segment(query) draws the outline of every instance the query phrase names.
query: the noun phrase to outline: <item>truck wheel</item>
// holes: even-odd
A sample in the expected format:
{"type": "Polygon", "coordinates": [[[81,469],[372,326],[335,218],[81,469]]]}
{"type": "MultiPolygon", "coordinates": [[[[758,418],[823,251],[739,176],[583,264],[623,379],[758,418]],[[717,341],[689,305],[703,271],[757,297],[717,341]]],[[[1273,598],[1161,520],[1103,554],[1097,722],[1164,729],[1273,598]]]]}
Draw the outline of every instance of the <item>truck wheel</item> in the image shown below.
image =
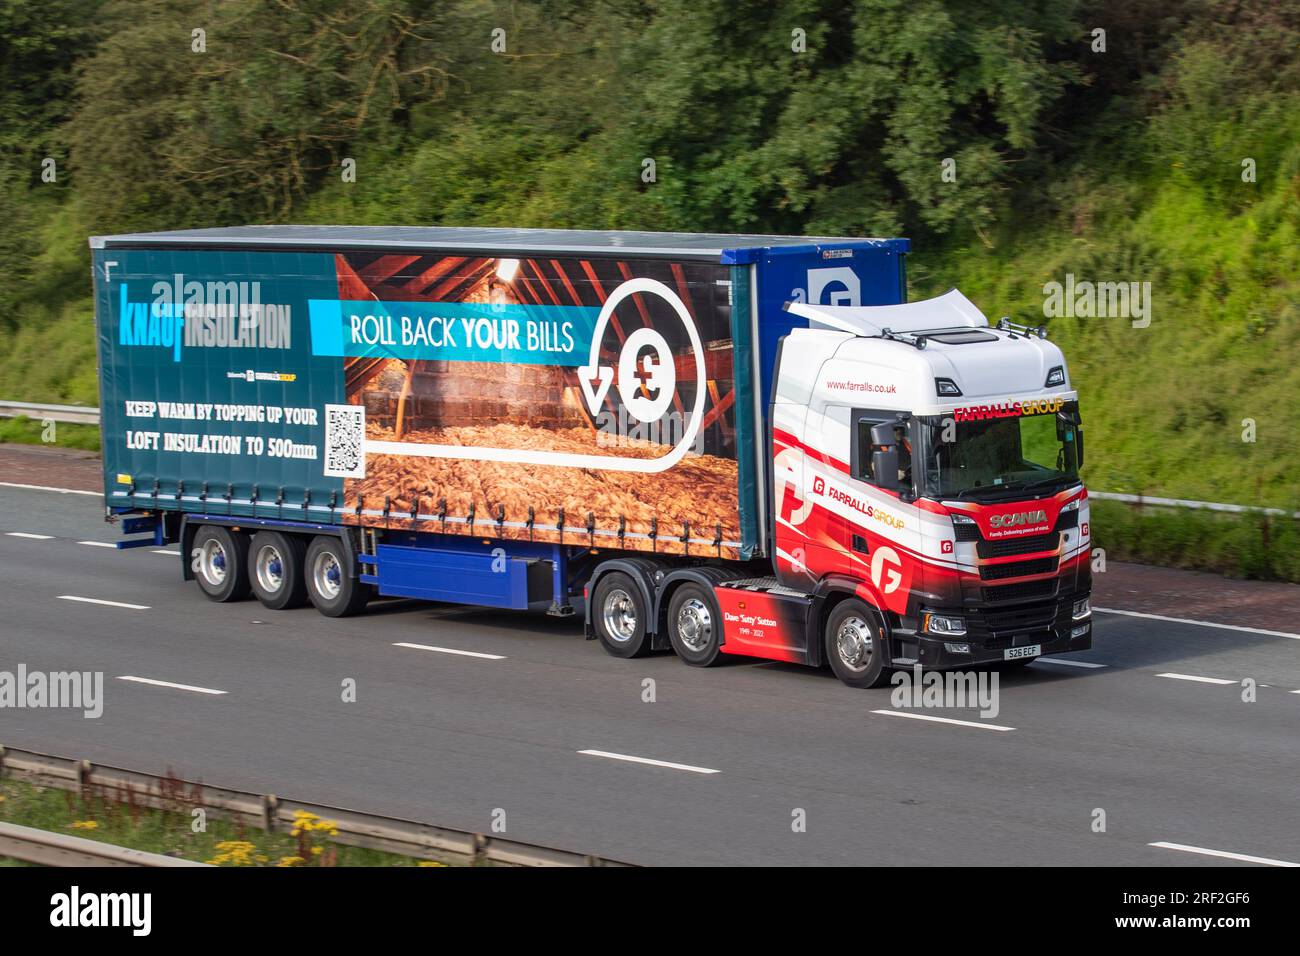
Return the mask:
{"type": "Polygon", "coordinates": [[[278,610],[301,606],[306,603],[307,597],[304,582],[304,544],[298,536],[272,531],[259,531],[253,536],[249,549],[249,573],[252,590],[260,602],[269,609],[278,610]]]}
{"type": "Polygon", "coordinates": [[[698,584],[689,582],[681,585],[674,591],[669,604],[667,625],[671,644],[678,656],[687,664],[704,667],[713,665],[721,654],[721,618],[712,591],[698,584]]]}
{"type": "Polygon", "coordinates": [[[650,650],[650,642],[647,634],[648,610],[640,590],[632,578],[622,572],[611,572],[600,579],[594,591],[587,612],[591,617],[593,627],[601,643],[610,654],[622,658],[632,658],[642,656],[650,650]]]}
{"type": "Polygon", "coordinates": [[[317,610],[328,617],[343,617],[356,614],[365,607],[372,594],[372,587],[347,572],[347,556],[340,538],[326,535],[314,537],[306,553],[304,578],[308,597],[317,610]]]}
{"type": "Polygon", "coordinates": [[[860,599],[849,598],[836,605],[827,622],[825,633],[825,652],[834,673],[846,685],[858,688],[880,687],[887,682],[890,671],[886,664],[886,655],[884,633],[879,614],[860,599]]]}
{"type": "Polygon", "coordinates": [[[199,587],[208,598],[217,602],[241,600],[248,596],[250,588],[247,565],[248,539],[243,533],[231,531],[224,526],[200,526],[194,535],[191,553],[192,569],[199,587]]]}

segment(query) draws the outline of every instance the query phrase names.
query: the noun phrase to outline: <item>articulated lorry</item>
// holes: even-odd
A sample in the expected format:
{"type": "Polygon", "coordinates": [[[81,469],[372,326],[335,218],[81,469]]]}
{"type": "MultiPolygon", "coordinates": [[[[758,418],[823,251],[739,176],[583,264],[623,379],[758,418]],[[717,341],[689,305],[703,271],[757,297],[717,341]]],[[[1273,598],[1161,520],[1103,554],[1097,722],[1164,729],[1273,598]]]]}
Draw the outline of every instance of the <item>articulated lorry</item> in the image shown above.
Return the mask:
{"type": "Polygon", "coordinates": [[[829,667],[849,686],[878,686],[898,667],[948,668],[1021,661],[1090,647],[1089,518],[1079,406],[1062,353],[1041,330],[988,319],[959,292],[906,303],[906,240],[504,229],[262,226],[92,237],[107,513],[127,534],[120,546],[180,544],[182,575],[215,602],[255,597],[272,610],[311,604],[328,617],[356,614],[379,595],[583,616],[586,636],[624,659],[671,648],[688,664],[707,666],[730,654],[829,667]]]}

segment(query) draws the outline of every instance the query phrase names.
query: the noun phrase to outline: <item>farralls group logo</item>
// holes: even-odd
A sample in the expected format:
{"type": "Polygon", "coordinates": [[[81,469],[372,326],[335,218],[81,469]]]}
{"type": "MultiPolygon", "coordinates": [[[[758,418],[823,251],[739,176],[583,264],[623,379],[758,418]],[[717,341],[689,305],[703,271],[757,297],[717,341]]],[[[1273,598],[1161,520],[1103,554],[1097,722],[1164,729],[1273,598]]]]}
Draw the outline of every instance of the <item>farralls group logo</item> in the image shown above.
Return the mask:
{"type": "Polygon", "coordinates": [[[159,281],[152,284],[150,301],[132,301],[128,281],[119,286],[118,339],[119,345],[159,347],[171,350],[174,361],[179,362],[183,348],[250,348],[286,350],[291,348],[291,305],[261,302],[261,282],[207,281],[188,280],[178,272],[171,282],[159,281]]]}

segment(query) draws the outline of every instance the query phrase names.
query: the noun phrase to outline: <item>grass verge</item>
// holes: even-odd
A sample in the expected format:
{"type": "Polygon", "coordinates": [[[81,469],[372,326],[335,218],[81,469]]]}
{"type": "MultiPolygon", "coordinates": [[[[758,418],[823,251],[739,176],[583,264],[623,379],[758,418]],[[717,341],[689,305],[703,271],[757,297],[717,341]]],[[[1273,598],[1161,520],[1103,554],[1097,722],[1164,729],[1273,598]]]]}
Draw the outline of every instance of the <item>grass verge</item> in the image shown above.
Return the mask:
{"type": "Polygon", "coordinates": [[[1246,515],[1177,508],[1149,506],[1138,507],[1127,503],[1090,499],[1093,546],[1103,548],[1108,559],[1219,573],[1232,578],[1286,581],[1300,584],[1300,519],[1259,514],[1246,515]]]}
{"type": "Polygon", "coordinates": [[[22,416],[11,418],[0,418],[0,443],[37,444],[52,444],[62,447],[94,451],[100,451],[100,428],[96,425],[52,422],[47,426],[40,421],[22,416]]]}
{"type": "MultiPolygon", "coordinates": [[[[337,831],[331,821],[300,813],[291,832],[268,833],[247,827],[240,821],[226,821],[208,812],[203,830],[195,833],[196,809],[187,792],[177,787],[174,810],[159,810],[142,806],[132,793],[94,785],[80,792],[45,787],[22,780],[6,779],[0,782],[0,820],[49,831],[87,838],[124,847],[222,866],[284,867],[394,867],[441,866],[446,864],[341,844],[331,838],[337,831]]],[[[0,865],[23,865],[17,861],[0,859],[0,865]]]]}

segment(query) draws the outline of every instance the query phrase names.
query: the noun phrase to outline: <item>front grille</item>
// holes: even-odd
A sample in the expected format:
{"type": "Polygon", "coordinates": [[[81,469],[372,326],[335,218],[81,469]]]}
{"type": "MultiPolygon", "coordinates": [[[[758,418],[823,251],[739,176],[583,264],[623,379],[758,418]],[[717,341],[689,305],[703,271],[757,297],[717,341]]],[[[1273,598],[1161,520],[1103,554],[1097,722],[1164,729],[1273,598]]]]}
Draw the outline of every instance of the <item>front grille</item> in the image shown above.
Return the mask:
{"type": "Polygon", "coordinates": [[[1044,580],[1013,584],[996,587],[985,587],[981,589],[983,601],[987,603],[999,603],[1011,601],[1023,601],[1046,597],[1054,595],[1057,587],[1057,578],[1052,578],[1044,580]]]}
{"type": "Polygon", "coordinates": [[[1024,576],[1045,574],[1053,572],[1057,569],[1057,556],[1053,556],[1025,561],[1010,562],[1001,564],[980,566],[980,575],[983,580],[996,580],[1024,576]]]}
{"type": "Polygon", "coordinates": [[[994,558],[1056,550],[1059,544],[1059,534],[1055,530],[1044,534],[994,540],[980,541],[977,547],[977,552],[980,558],[994,558]]]}
{"type": "Polygon", "coordinates": [[[1003,649],[1013,646],[1019,637],[1019,644],[1050,642],[1063,626],[1068,626],[1070,607],[1068,602],[1040,601],[1007,609],[973,613],[967,612],[966,621],[969,640],[989,650],[1003,649]]]}
{"type": "Polygon", "coordinates": [[[963,523],[954,523],[954,530],[955,540],[961,542],[977,541],[981,540],[981,536],[978,525],[973,523],[963,523]]]}

